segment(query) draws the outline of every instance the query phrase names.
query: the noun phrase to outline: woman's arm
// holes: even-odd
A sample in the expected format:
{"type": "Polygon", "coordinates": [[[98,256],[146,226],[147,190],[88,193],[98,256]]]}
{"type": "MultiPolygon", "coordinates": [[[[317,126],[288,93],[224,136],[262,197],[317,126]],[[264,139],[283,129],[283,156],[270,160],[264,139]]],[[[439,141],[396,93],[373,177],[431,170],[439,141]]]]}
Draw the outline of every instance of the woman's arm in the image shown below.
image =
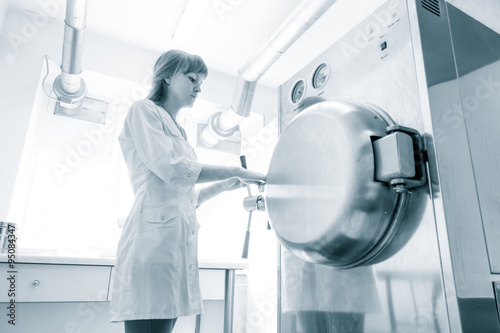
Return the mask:
{"type": "Polygon", "coordinates": [[[200,190],[198,197],[197,208],[204,202],[214,197],[222,192],[237,189],[249,184],[260,184],[264,182],[266,177],[265,175],[258,172],[248,170],[242,167],[230,166],[220,166],[203,164],[201,171],[197,180],[197,183],[216,181],[217,182],[200,190]]]}
{"type": "Polygon", "coordinates": [[[197,180],[197,183],[209,182],[223,180],[231,178],[237,178],[242,182],[246,184],[259,184],[265,181],[266,176],[258,172],[248,170],[241,167],[233,166],[224,166],[212,165],[204,164],[197,180]]]}
{"type": "Polygon", "coordinates": [[[229,191],[238,189],[246,185],[237,178],[231,178],[221,181],[217,182],[211,185],[201,189],[200,188],[197,205],[197,208],[203,203],[208,200],[225,191],[229,191]]]}

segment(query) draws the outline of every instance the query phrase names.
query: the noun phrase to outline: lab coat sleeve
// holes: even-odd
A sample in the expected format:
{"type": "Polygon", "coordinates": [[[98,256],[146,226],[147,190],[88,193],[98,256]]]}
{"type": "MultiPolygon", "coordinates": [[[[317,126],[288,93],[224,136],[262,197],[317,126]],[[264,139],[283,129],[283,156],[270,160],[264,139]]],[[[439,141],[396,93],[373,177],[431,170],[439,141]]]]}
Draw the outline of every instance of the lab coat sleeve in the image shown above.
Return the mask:
{"type": "Polygon", "coordinates": [[[194,203],[195,207],[198,207],[199,206],[198,201],[199,201],[200,189],[196,189],[195,192],[195,196],[194,203]]]}
{"type": "Polygon", "coordinates": [[[195,160],[182,155],[182,152],[175,151],[173,140],[179,140],[168,128],[164,129],[157,108],[154,103],[148,100],[141,100],[134,103],[130,109],[125,121],[124,133],[129,136],[140,159],[146,166],[150,170],[167,183],[172,185],[186,193],[194,186],[199,176],[203,165],[195,160]]]}

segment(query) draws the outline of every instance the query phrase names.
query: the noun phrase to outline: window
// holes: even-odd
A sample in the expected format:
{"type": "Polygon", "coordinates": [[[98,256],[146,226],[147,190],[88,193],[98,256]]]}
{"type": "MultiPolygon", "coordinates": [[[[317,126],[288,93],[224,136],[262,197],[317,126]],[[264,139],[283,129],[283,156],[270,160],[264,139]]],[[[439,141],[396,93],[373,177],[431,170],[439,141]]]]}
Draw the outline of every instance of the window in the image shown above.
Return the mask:
{"type": "MultiPolygon", "coordinates": [[[[134,198],[117,138],[121,130],[124,118],[133,100],[145,97],[149,88],[136,83],[91,72],[84,72],[84,78],[89,90],[88,97],[108,101],[108,106],[105,125],[52,114],[56,102],[49,99],[40,88],[37,93],[9,214],[9,220],[18,223],[19,248],[23,251],[61,254],[67,251],[73,255],[77,253],[83,256],[113,256],[121,233],[120,224],[128,214],[134,198]]],[[[201,206],[197,213],[201,225],[199,246],[200,258],[240,257],[246,228],[248,214],[242,207],[243,198],[247,195],[245,188],[233,193],[225,193],[201,206]]],[[[264,122],[263,115],[252,114],[239,125],[244,134],[242,143],[243,153],[248,152],[247,158],[250,168],[256,168],[256,154],[277,136],[277,130],[260,133],[264,122]]],[[[205,122],[211,114],[225,107],[199,99],[193,108],[181,111],[178,117],[181,125],[185,128],[192,146],[196,147],[197,124],[205,122]]],[[[239,157],[231,154],[195,147],[199,160],[206,163],[227,165],[239,163],[239,157]]],[[[46,90],[50,89],[49,85],[58,73],[58,64],[51,62],[51,73],[47,80],[46,90]]],[[[265,221],[264,212],[260,219],[265,221]]],[[[254,214],[256,222],[259,217],[254,214]]]]}

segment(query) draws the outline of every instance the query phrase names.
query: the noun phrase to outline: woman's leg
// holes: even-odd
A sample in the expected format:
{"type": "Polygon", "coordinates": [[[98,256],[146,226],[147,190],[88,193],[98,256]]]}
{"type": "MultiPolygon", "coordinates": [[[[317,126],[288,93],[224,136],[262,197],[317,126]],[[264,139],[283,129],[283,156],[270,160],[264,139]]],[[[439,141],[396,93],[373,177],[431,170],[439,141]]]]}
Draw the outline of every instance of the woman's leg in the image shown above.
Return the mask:
{"type": "Polygon", "coordinates": [[[171,333],[173,329],[177,319],[176,318],[172,319],[161,319],[139,320],[132,320],[124,322],[125,328],[125,333],[171,333]]]}
{"type": "Polygon", "coordinates": [[[177,319],[178,318],[173,318],[175,319],[168,319],[150,320],[152,329],[151,333],[170,333],[172,332],[177,319]]]}

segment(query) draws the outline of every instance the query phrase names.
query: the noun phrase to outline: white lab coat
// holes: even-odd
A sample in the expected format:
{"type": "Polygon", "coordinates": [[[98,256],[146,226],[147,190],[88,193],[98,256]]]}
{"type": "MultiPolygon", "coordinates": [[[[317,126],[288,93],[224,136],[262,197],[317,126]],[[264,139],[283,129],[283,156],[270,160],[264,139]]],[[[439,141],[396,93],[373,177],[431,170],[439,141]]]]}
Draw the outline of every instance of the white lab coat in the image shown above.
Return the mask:
{"type": "Polygon", "coordinates": [[[186,139],[185,132],[178,127],[170,115],[161,107],[149,100],[139,100],[134,103],[128,113],[119,140],[135,195],[135,200],[124,226],[118,246],[112,289],[112,296],[110,312],[112,321],[143,319],[165,319],[202,313],[203,307],[199,284],[197,250],[199,225],[196,216],[197,193],[195,193],[194,186],[202,167],[201,163],[196,162],[196,155],[186,139]]]}

